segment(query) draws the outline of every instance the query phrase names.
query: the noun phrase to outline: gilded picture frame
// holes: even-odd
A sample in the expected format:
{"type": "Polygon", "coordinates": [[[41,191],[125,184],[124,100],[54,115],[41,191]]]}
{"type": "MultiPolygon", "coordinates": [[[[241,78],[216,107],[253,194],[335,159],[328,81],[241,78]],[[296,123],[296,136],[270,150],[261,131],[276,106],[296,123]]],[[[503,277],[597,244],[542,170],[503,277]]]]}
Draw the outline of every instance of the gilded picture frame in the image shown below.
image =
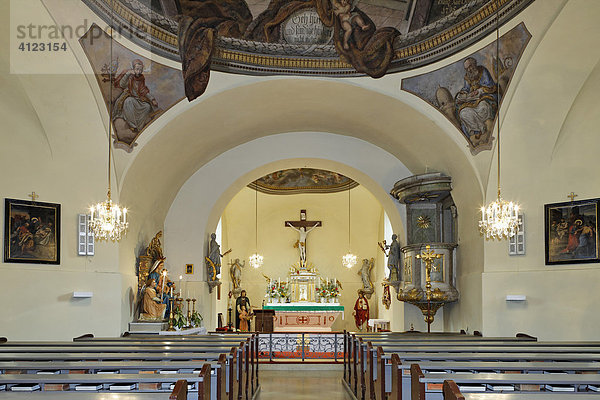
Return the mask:
{"type": "Polygon", "coordinates": [[[600,204],[600,199],[590,199],[577,201],[549,204],[544,205],[545,235],[545,265],[588,263],[600,263],[598,227],[598,211],[600,204]]]}
{"type": "Polygon", "coordinates": [[[60,261],[61,205],[59,204],[5,198],[5,224],[4,247],[4,263],[50,264],[59,265],[60,261]]]}
{"type": "Polygon", "coordinates": [[[186,264],[185,271],[186,274],[193,274],[194,272],[194,265],[192,264],[186,264]]]}

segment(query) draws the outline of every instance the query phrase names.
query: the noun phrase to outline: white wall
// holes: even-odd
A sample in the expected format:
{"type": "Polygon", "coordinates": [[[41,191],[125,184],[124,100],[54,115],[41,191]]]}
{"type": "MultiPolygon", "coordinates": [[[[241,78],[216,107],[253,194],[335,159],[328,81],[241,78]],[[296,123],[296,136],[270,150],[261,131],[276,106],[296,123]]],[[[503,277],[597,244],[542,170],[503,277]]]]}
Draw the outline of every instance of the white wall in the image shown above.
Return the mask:
{"type": "MultiPolygon", "coordinates": [[[[544,204],[568,201],[567,194],[573,191],[578,194],[577,200],[599,198],[600,178],[596,162],[600,141],[597,128],[600,123],[600,107],[596,97],[600,87],[600,50],[594,41],[600,33],[597,21],[600,16],[600,2],[569,1],[545,37],[531,61],[508,109],[500,110],[505,114],[502,127],[502,192],[504,198],[517,201],[521,204],[525,217],[526,255],[509,257],[506,242],[486,242],[485,269],[482,279],[483,301],[483,333],[487,335],[513,334],[517,331],[523,331],[543,339],[580,339],[595,340],[600,326],[600,316],[592,310],[599,297],[595,285],[598,281],[598,264],[544,265],[544,204]],[[505,294],[525,294],[528,299],[526,303],[508,304],[504,301],[505,294]],[[586,7],[586,16],[581,15],[581,7],[586,7]]],[[[496,181],[492,178],[488,191],[488,199],[493,196],[496,181]]],[[[497,169],[492,167],[491,176],[495,176],[497,169]]]]}

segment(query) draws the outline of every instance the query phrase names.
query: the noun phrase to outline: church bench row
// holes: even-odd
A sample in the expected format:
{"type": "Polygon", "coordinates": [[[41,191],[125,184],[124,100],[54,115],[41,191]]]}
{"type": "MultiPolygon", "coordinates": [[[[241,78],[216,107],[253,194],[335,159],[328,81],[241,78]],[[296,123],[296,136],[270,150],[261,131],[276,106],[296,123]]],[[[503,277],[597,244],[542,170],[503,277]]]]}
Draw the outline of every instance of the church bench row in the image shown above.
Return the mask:
{"type": "Polygon", "coordinates": [[[186,400],[188,395],[187,385],[187,381],[181,380],[176,383],[173,391],[169,394],[165,393],[129,392],[126,393],[114,392],[109,393],[105,392],[93,392],[71,391],[64,392],[42,391],[29,392],[25,395],[22,393],[9,391],[5,392],[0,391],[0,399],[3,400],[186,400]]]}
{"type": "MultiPolygon", "coordinates": [[[[133,373],[147,376],[168,375],[172,374],[160,374],[160,370],[179,373],[196,372],[207,360],[194,360],[180,361],[162,360],[158,362],[154,361],[145,361],[143,353],[135,353],[143,357],[134,360],[122,361],[83,361],[67,362],[54,360],[50,361],[20,361],[0,362],[0,367],[5,374],[36,374],[40,371],[54,371],[53,376],[79,375],[84,374],[92,375],[105,374],[109,372],[119,372],[119,375],[129,375],[133,373]]],[[[214,394],[213,399],[227,399],[231,400],[251,398],[258,386],[251,380],[250,376],[240,363],[240,358],[236,349],[232,349],[230,355],[220,354],[217,362],[213,361],[209,364],[211,368],[212,383],[214,394]]],[[[127,360],[127,354],[121,354],[121,359],[127,360]]]]}
{"type": "MultiPolygon", "coordinates": [[[[403,382],[396,383],[390,390],[390,382],[394,382],[394,378],[402,379],[402,369],[407,368],[403,365],[415,362],[448,361],[470,362],[481,361],[495,362],[510,361],[516,362],[531,361],[545,361],[550,362],[565,361],[596,362],[600,361],[600,353],[578,353],[575,347],[571,353],[537,353],[534,348],[520,353],[504,352],[498,353],[474,352],[468,348],[462,348],[463,352],[450,353],[434,352],[412,353],[385,353],[381,346],[374,352],[369,343],[367,351],[360,351],[357,358],[357,362],[353,363],[347,383],[353,391],[360,398],[385,398],[383,392],[399,392],[398,385],[403,382]]],[[[406,389],[407,383],[402,386],[406,389]]]]}
{"type": "MultiPolygon", "coordinates": [[[[13,391],[17,388],[33,387],[34,390],[49,391],[76,391],[80,388],[89,388],[93,391],[130,391],[154,393],[159,392],[171,392],[179,381],[180,386],[185,383],[188,390],[187,399],[211,400],[211,365],[204,364],[199,374],[171,374],[167,375],[131,374],[68,374],[62,375],[12,374],[0,375],[0,387],[8,391],[13,391]]],[[[24,394],[23,399],[29,396],[24,394]]]]}
{"type": "Polygon", "coordinates": [[[389,332],[367,333],[357,333],[345,332],[344,337],[344,377],[349,383],[350,367],[350,357],[356,358],[354,355],[361,341],[365,343],[369,341],[377,343],[376,346],[387,344],[391,345],[398,342],[420,344],[423,346],[430,345],[438,345],[442,343],[449,345],[464,343],[471,346],[473,342],[482,343],[530,343],[536,341],[536,338],[523,334],[518,334],[514,337],[486,337],[452,333],[421,333],[409,331],[410,332],[389,332]]]}
{"type": "Polygon", "coordinates": [[[95,338],[90,334],[84,335],[74,339],[74,342],[17,342],[7,341],[0,345],[0,352],[5,349],[9,349],[13,352],[24,351],[31,353],[40,350],[35,350],[36,347],[42,347],[46,349],[55,349],[62,352],[68,346],[68,352],[84,352],[89,353],[99,351],[103,348],[112,347],[112,351],[135,352],[139,351],[148,352],[160,352],[160,346],[168,346],[169,353],[178,352],[196,352],[201,351],[218,352],[228,352],[230,347],[237,345],[242,349],[246,346],[249,365],[249,372],[258,387],[258,344],[258,333],[234,333],[228,334],[187,335],[168,337],[153,335],[131,335],[119,338],[95,338]]]}
{"type": "Polygon", "coordinates": [[[136,361],[118,361],[114,362],[106,361],[65,362],[59,361],[43,362],[39,361],[21,362],[16,361],[8,362],[0,362],[0,374],[45,375],[50,374],[58,379],[67,375],[124,375],[141,374],[145,376],[184,374],[201,374],[201,369],[205,364],[210,366],[211,389],[214,399],[226,398],[221,394],[232,393],[239,393],[240,382],[236,380],[230,380],[229,376],[238,376],[235,372],[237,364],[233,358],[228,358],[225,354],[221,354],[218,362],[205,363],[204,361],[170,362],[136,361]],[[229,382],[232,387],[227,387],[229,382]]]}
{"type": "Polygon", "coordinates": [[[489,392],[481,393],[461,393],[457,384],[453,381],[446,380],[443,385],[443,390],[444,400],[597,400],[600,396],[597,394],[588,394],[580,392],[563,392],[559,393],[547,392],[493,393],[489,392]]]}
{"type": "MultiPolygon", "coordinates": [[[[435,362],[427,361],[419,361],[418,366],[422,372],[433,374],[449,373],[462,374],[485,373],[508,374],[554,374],[558,373],[571,374],[593,374],[599,378],[600,362],[570,362],[566,361],[560,362],[552,361],[548,362],[530,361],[513,362],[493,361],[439,361],[435,362]]],[[[374,386],[374,398],[379,399],[384,398],[384,393],[389,393],[389,398],[395,400],[411,398],[412,382],[412,362],[401,363],[396,353],[393,357],[393,365],[389,374],[377,374],[376,378],[383,376],[382,380],[377,379],[374,386]]]]}
{"type": "MultiPolygon", "coordinates": [[[[547,367],[546,372],[558,371],[549,365],[555,363],[562,366],[569,363],[568,371],[579,374],[600,371],[600,358],[596,357],[593,361],[586,359],[587,355],[565,354],[554,355],[549,354],[541,355],[533,353],[519,354],[519,359],[513,359],[510,354],[504,359],[502,354],[492,354],[466,353],[459,356],[462,361],[451,361],[458,354],[447,354],[446,362],[448,370],[457,372],[478,371],[479,366],[483,370],[491,366],[485,364],[481,365],[478,363],[496,363],[496,371],[505,372],[511,371],[525,373],[539,373],[541,368],[547,367]],[[515,363],[521,365],[520,369],[513,369],[515,363]],[[471,364],[471,370],[464,364],[471,364]],[[573,361],[581,358],[579,362],[573,361]],[[581,365],[580,369],[577,364],[581,365]]],[[[398,400],[410,398],[412,383],[408,370],[413,362],[425,365],[431,361],[426,353],[415,359],[411,353],[406,359],[402,359],[403,355],[391,354],[391,365],[387,365],[383,356],[374,373],[373,383],[372,387],[366,386],[365,391],[370,394],[369,398],[384,399],[384,393],[389,394],[388,399],[398,400]]],[[[445,359],[437,357],[438,360],[445,359]]]]}
{"type": "Polygon", "coordinates": [[[127,368],[137,364],[140,369],[146,369],[143,364],[160,362],[169,364],[174,366],[178,363],[188,363],[197,366],[206,361],[217,361],[222,364],[227,363],[224,374],[216,372],[218,382],[217,386],[219,393],[228,393],[227,399],[234,399],[251,398],[258,388],[258,376],[254,368],[250,368],[248,353],[242,349],[231,348],[227,358],[224,354],[214,353],[114,353],[65,353],[61,354],[53,353],[46,354],[40,353],[29,354],[25,353],[0,353],[0,360],[3,360],[9,364],[0,363],[10,367],[14,370],[28,370],[28,366],[31,366],[31,362],[44,362],[48,365],[55,364],[57,369],[66,362],[70,365],[81,365],[85,362],[88,367],[91,363],[98,362],[98,368],[92,369],[93,371],[105,367],[106,363],[125,362],[127,368]],[[237,378],[232,380],[228,376],[234,376],[237,378]]]}
{"type": "MultiPolygon", "coordinates": [[[[229,352],[232,348],[226,347],[204,347],[200,345],[196,346],[192,344],[185,347],[178,347],[167,345],[146,347],[128,346],[111,346],[93,347],[69,346],[70,342],[65,342],[60,345],[43,347],[12,347],[8,345],[0,345],[0,360],[8,361],[12,360],[31,361],[36,360],[40,361],[59,360],[68,361],[91,360],[162,360],[166,361],[181,360],[217,360],[221,353],[229,352]]],[[[250,342],[250,338],[245,342],[240,343],[238,354],[240,369],[252,390],[258,387],[258,373],[257,340],[250,342]]]]}
{"type": "Polygon", "coordinates": [[[400,354],[404,357],[410,358],[411,354],[415,354],[414,359],[421,359],[425,354],[428,359],[435,359],[438,354],[437,360],[466,359],[463,353],[494,354],[489,360],[519,360],[523,357],[542,357],[546,354],[551,354],[551,360],[561,359],[560,354],[565,353],[563,360],[569,360],[572,354],[576,354],[580,357],[585,354],[589,354],[588,360],[596,360],[600,355],[600,346],[592,347],[581,347],[579,343],[562,342],[560,347],[555,342],[547,346],[542,342],[535,342],[526,347],[523,343],[513,344],[509,343],[488,342],[456,343],[456,344],[441,342],[442,346],[422,346],[418,343],[405,343],[400,346],[394,344],[390,346],[378,346],[377,350],[370,342],[365,342],[360,339],[354,340],[348,349],[349,353],[346,357],[345,364],[344,376],[349,386],[356,392],[360,389],[369,392],[371,384],[375,384],[371,378],[377,375],[377,370],[383,371],[385,361],[390,364],[389,357],[383,354],[400,354]],[[379,358],[383,358],[382,364],[378,369],[379,358]]]}
{"type": "MultiPolygon", "coordinates": [[[[471,391],[492,392],[497,391],[526,392],[553,391],[568,392],[572,393],[581,392],[595,393],[600,387],[600,374],[514,374],[480,373],[460,374],[440,373],[436,374],[428,373],[423,373],[418,365],[414,364],[411,368],[411,400],[443,400],[443,387],[444,381],[454,381],[459,389],[463,391],[471,391]]],[[[600,399],[600,394],[595,395],[600,399]]]]}
{"type": "Polygon", "coordinates": [[[234,339],[235,340],[244,340],[257,334],[253,332],[238,332],[236,333],[211,333],[200,335],[166,335],[144,334],[138,334],[126,333],[119,337],[96,337],[92,334],[86,334],[73,339],[74,342],[108,342],[132,340],[135,341],[160,341],[174,339],[174,340],[195,341],[206,341],[213,340],[213,341],[234,339]]]}

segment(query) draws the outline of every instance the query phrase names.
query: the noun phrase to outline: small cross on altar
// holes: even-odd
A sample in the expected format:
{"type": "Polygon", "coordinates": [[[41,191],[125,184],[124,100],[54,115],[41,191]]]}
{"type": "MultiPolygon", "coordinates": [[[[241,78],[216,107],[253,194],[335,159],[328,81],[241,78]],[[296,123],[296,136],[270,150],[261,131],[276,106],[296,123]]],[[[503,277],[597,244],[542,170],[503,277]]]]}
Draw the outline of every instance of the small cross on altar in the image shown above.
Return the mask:
{"type": "Polygon", "coordinates": [[[579,196],[573,192],[572,192],[568,195],[566,196],[568,197],[572,200],[570,201],[573,202],[575,197],[579,196]]]}
{"type": "Polygon", "coordinates": [[[32,198],[32,202],[33,200],[35,203],[35,201],[39,196],[34,192],[33,192],[27,196],[32,198]]]}
{"type": "Polygon", "coordinates": [[[300,221],[285,221],[284,224],[286,227],[290,227],[295,230],[299,233],[299,239],[294,246],[298,248],[300,253],[300,262],[301,266],[306,266],[306,238],[309,232],[313,230],[314,228],[322,226],[322,221],[308,221],[306,218],[306,210],[300,210],[300,221]]]}

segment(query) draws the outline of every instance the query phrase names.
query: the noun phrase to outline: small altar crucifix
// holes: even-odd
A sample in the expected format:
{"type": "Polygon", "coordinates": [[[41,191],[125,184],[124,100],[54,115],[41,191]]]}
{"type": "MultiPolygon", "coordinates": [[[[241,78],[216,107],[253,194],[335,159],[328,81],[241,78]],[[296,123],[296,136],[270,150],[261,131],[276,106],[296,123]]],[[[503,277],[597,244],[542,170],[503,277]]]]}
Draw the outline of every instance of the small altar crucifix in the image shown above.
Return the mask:
{"type": "Polygon", "coordinates": [[[301,266],[306,266],[306,238],[309,232],[313,230],[314,228],[323,226],[321,221],[306,221],[306,210],[300,210],[300,221],[285,221],[285,226],[290,227],[299,233],[299,238],[293,247],[297,247],[299,249],[300,257],[300,262],[301,266]]]}

